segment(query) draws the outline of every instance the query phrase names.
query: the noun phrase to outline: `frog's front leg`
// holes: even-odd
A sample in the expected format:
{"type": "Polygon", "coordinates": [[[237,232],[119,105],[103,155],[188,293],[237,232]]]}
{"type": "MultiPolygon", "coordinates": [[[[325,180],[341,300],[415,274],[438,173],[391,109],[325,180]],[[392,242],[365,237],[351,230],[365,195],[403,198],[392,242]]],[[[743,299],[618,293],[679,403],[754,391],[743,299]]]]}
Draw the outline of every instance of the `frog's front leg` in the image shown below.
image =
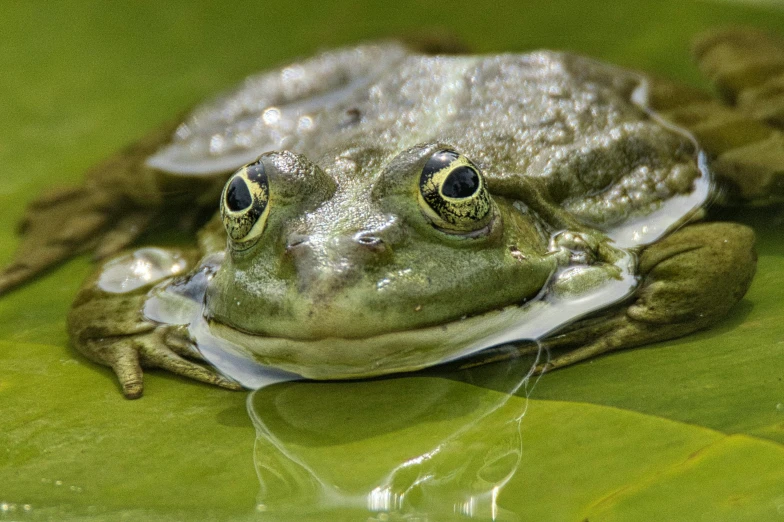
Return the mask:
{"type": "Polygon", "coordinates": [[[570,365],[604,353],[679,337],[710,326],[725,316],[733,305],[741,299],[751,283],[756,267],[753,230],[741,225],[728,223],[705,223],[688,226],[646,248],[640,256],[641,285],[632,300],[600,316],[578,321],[565,332],[543,341],[543,347],[554,351],[575,348],[538,367],[537,372],[570,365]]]}
{"type": "Polygon", "coordinates": [[[75,347],[91,361],[111,367],[117,376],[126,398],[132,399],[140,397],[143,391],[143,368],[161,368],[186,377],[231,389],[242,389],[238,384],[193,361],[203,360],[188,334],[186,324],[162,324],[148,318],[144,312],[151,288],[188,271],[196,258],[196,251],[147,248],[118,256],[104,263],[98,272],[86,281],[76,298],[68,317],[68,328],[75,347]]]}

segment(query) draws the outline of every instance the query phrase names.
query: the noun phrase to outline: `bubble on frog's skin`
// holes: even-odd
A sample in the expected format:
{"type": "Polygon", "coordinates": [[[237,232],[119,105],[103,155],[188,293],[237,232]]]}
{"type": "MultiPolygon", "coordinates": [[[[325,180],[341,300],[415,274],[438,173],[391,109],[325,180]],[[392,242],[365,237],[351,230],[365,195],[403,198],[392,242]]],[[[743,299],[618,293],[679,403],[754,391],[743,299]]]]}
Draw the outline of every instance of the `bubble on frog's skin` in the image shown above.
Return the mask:
{"type": "Polygon", "coordinates": [[[297,129],[300,131],[307,131],[313,129],[314,125],[314,119],[310,116],[303,116],[299,118],[297,125],[297,129]]]}
{"type": "Polygon", "coordinates": [[[262,119],[266,125],[272,125],[276,124],[280,121],[281,117],[281,111],[276,107],[268,107],[262,114],[262,119]]]}
{"type": "Polygon", "coordinates": [[[187,267],[187,261],[174,251],[154,248],[144,248],[114,259],[105,264],[98,280],[98,287],[107,293],[126,293],[182,273],[187,267]]]}
{"type": "Polygon", "coordinates": [[[210,139],[209,146],[209,153],[215,155],[219,155],[224,150],[225,146],[225,138],[220,135],[215,135],[210,139]]]}

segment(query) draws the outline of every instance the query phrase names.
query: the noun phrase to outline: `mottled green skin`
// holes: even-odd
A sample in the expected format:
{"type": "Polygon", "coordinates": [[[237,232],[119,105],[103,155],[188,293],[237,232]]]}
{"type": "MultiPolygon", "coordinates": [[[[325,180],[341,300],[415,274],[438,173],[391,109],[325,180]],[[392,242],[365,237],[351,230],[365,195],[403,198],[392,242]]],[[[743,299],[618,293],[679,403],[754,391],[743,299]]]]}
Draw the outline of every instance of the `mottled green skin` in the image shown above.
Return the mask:
{"type": "MultiPolygon", "coordinates": [[[[452,334],[489,336],[500,314],[512,315],[542,293],[568,302],[622,275],[619,261],[629,252],[639,255],[637,292],[625,301],[570,325],[543,343],[551,349],[575,349],[550,361],[549,368],[566,365],[604,352],[679,336],[716,322],[746,291],[756,268],[752,231],[734,224],[707,224],[671,230],[701,217],[700,209],[709,196],[707,173],[698,166],[698,148],[690,135],[663,120],[677,121],[701,139],[701,128],[688,127],[693,118],[662,112],[679,106],[672,99],[703,104],[707,115],[716,108],[699,95],[636,73],[572,55],[544,51],[527,55],[436,57],[412,54],[395,43],[335,51],[255,78],[236,91],[199,107],[151,157],[149,148],[127,160],[172,182],[196,176],[201,180],[221,180],[260,153],[266,176],[264,220],[246,242],[237,231],[251,229],[251,223],[222,218],[234,238],[228,239],[218,216],[201,231],[198,252],[180,252],[194,275],[203,268],[195,259],[222,260],[206,287],[203,313],[217,335],[246,348],[261,362],[316,378],[345,378],[416,369],[448,358],[452,334]],[[479,169],[492,218],[465,230],[446,230],[421,197],[419,181],[425,163],[436,151],[454,149],[479,169]]],[[[99,275],[86,283],[69,316],[69,329],[77,347],[90,358],[115,368],[127,397],[138,397],[142,390],[140,365],[158,367],[231,388],[237,385],[188,360],[199,357],[185,319],[160,325],[142,312],[152,298],[163,300],[175,311],[179,305],[169,291],[192,276],[186,271],[161,275],[130,291],[107,291],[99,275]]],[[[200,201],[208,201],[212,192],[199,188],[200,201]]],[[[719,156],[724,150],[708,148],[706,157],[719,156]]]]}
{"type": "MultiPolygon", "coordinates": [[[[385,173],[387,179],[407,178],[406,192],[395,192],[396,186],[371,185],[372,178],[358,177],[339,195],[332,185],[323,183],[323,200],[302,208],[298,201],[288,202],[277,196],[282,190],[276,182],[296,175],[299,170],[314,168],[303,158],[286,153],[269,155],[265,160],[271,181],[271,212],[261,239],[253,246],[241,252],[231,250],[207,291],[207,310],[212,319],[246,332],[266,336],[304,339],[369,337],[376,334],[439,324],[534,297],[557,267],[557,257],[547,254],[549,237],[533,220],[526,220],[506,199],[498,198],[493,209],[494,217],[487,231],[474,239],[437,229],[420,209],[415,192],[423,163],[434,147],[424,147],[407,162],[385,173]],[[521,261],[519,252],[528,258],[521,261]]],[[[307,188],[306,193],[313,195],[318,189],[307,188]]]]}
{"type": "MultiPolygon", "coordinates": [[[[441,324],[529,300],[543,288],[559,263],[549,243],[551,233],[568,228],[594,235],[598,244],[606,242],[604,234],[631,217],[645,215],[667,198],[690,192],[697,176],[693,147],[685,137],[659,126],[629,99],[642,80],[637,74],[571,55],[547,52],[524,55],[437,57],[402,55],[396,44],[374,48],[374,58],[393,64],[366,88],[312,114],[313,127],[306,132],[292,131],[290,152],[271,152],[264,160],[270,180],[269,216],[263,234],[251,248],[230,240],[227,258],[209,286],[205,305],[212,320],[252,335],[298,339],[361,338],[441,324]],[[419,197],[419,177],[429,156],[446,147],[467,156],[482,171],[491,194],[494,217],[485,231],[447,232],[436,225],[419,197]],[[613,186],[624,192],[640,191],[639,199],[611,193],[613,186]],[[525,215],[511,205],[516,199],[533,210],[525,215]],[[652,185],[660,186],[661,195],[650,195],[652,185]]],[[[201,121],[223,112],[223,102],[199,110],[201,121]]],[[[189,132],[211,134],[224,128],[207,127],[203,132],[195,120],[189,132]]],[[[190,156],[198,141],[190,137],[190,156]]]]}

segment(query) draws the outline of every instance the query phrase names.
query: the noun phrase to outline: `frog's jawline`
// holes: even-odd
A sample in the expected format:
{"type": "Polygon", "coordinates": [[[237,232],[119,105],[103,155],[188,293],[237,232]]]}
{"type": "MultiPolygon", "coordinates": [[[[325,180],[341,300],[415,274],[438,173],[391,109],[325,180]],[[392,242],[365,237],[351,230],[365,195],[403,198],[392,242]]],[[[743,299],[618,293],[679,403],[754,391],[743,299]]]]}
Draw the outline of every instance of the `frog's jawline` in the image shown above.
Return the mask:
{"type": "Polygon", "coordinates": [[[413,371],[469,356],[487,348],[524,340],[540,339],[571,321],[624,299],[633,292],[637,285],[633,255],[628,255],[617,262],[622,276],[580,296],[560,299],[548,295],[520,306],[511,306],[441,325],[412,330],[383,333],[370,337],[353,339],[331,338],[308,341],[250,335],[215,321],[207,322],[202,316],[191,324],[190,330],[205,358],[221,371],[245,384],[235,371],[221,363],[221,354],[229,352],[263,365],[311,379],[323,380],[363,378],[401,372],[413,371]]]}

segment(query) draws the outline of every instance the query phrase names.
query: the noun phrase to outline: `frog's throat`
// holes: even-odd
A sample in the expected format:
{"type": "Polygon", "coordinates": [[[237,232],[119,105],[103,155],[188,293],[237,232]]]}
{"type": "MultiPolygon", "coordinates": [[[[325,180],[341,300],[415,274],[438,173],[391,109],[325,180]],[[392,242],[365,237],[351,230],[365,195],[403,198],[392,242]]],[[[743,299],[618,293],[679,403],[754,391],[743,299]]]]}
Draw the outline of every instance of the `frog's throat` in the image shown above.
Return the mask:
{"type": "Polygon", "coordinates": [[[455,359],[481,349],[479,345],[487,347],[503,343],[492,340],[501,332],[530,314],[532,310],[544,306],[540,301],[522,306],[512,306],[441,325],[410,330],[384,333],[364,338],[340,338],[332,337],[315,340],[302,340],[274,337],[264,337],[248,334],[216,321],[210,321],[209,328],[214,336],[231,344],[234,349],[262,364],[298,374],[309,379],[347,379],[368,377],[401,372],[413,371],[455,359]]]}
{"type": "Polygon", "coordinates": [[[214,320],[201,326],[209,330],[209,337],[220,344],[219,349],[231,351],[250,358],[263,365],[294,373],[306,378],[322,380],[362,378],[394,373],[413,371],[465,357],[490,347],[526,340],[540,339],[578,318],[622,300],[633,292],[637,284],[632,256],[627,255],[615,264],[621,268],[621,276],[583,294],[562,299],[548,296],[519,305],[510,306],[444,324],[405,331],[390,332],[364,338],[325,338],[317,340],[301,340],[251,335],[214,320]]]}

